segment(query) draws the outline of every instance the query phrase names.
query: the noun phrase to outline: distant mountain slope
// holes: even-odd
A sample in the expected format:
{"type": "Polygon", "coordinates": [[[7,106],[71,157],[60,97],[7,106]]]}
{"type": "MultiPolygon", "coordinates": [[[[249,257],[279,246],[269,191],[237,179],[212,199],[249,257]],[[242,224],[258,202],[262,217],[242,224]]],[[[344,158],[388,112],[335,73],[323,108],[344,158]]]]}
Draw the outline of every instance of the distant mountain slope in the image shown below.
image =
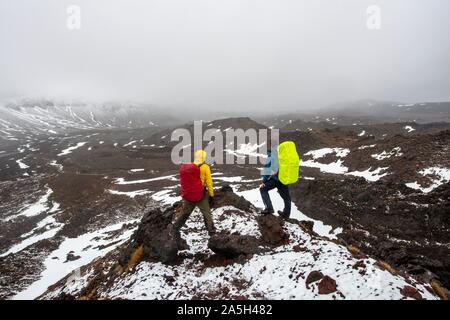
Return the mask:
{"type": "Polygon", "coordinates": [[[374,100],[359,100],[359,101],[335,104],[317,111],[318,114],[323,115],[328,115],[333,114],[341,116],[356,117],[373,117],[381,119],[385,118],[386,119],[391,118],[397,121],[437,122],[440,121],[450,121],[450,102],[428,102],[409,104],[394,102],[386,102],[374,100]]]}
{"type": "Polygon", "coordinates": [[[176,124],[181,122],[177,118],[169,115],[163,110],[150,106],[141,106],[133,104],[94,104],[77,101],[73,102],[41,100],[25,100],[11,101],[0,104],[0,138],[7,140],[16,140],[30,135],[54,135],[83,130],[115,129],[114,128],[130,129],[161,126],[163,127],[176,124]]]}
{"type": "Polygon", "coordinates": [[[428,102],[412,104],[407,104],[396,102],[387,102],[372,100],[360,100],[358,101],[336,104],[322,108],[310,109],[299,108],[288,113],[279,112],[269,116],[264,114],[256,115],[255,119],[265,125],[280,128],[305,130],[309,128],[333,128],[338,126],[367,125],[385,123],[391,123],[408,122],[417,123],[450,122],[450,102],[428,102]]]}

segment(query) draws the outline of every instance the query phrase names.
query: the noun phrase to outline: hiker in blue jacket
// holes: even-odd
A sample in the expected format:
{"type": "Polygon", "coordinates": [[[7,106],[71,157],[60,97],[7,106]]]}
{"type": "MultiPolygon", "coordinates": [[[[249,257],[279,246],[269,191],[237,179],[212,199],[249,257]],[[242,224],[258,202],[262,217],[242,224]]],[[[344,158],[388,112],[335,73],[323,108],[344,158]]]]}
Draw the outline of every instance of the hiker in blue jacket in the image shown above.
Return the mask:
{"type": "Polygon", "coordinates": [[[260,191],[261,195],[265,208],[260,214],[270,214],[274,213],[273,206],[270,198],[269,191],[277,187],[278,192],[282,198],[284,202],[284,211],[278,211],[278,213],[282,218],[287,219],[289,218],[291,210],[291,200],[289,191],[289,187],[280,182],[278,178],[278,162],[275,151],[273,156],[273,152],[269,149],[267,152],[267,159],[263,169],[262,176],[262,183],[260,186],[260,191]]]}

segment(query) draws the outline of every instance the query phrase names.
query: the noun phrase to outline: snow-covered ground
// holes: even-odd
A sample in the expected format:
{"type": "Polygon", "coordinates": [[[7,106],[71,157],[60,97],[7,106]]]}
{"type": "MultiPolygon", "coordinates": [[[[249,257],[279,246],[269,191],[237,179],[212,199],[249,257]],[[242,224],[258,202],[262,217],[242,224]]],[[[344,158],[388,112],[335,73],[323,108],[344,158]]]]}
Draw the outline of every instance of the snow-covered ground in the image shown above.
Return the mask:
{"type": "MultiPolygon", "coordinates": [[[[99,292],[100,296],[106,298],[145,299],[192,299],[195,294],[213,292],[222,287],[228,287],[231,294],[253,298],[294,299],[339,299],[344,297],[348,299],[399,299],[403,297],[398,289],[406,285],[405,279],[376,267],[373,259],[365,258],[366,272],[363,276],[358,269],[350,267],[358,261],[345,248],[326,239],[335,239],[342,229],[334,229],[320,221],[312,219],[304,214],[292,203],[291,218],[303,221],[314,221],[313,230],[325,239],[317,239],[302,230],[298,225],[286,222],[284,226],[290,237],[290,243],[280,247],[267,254],[259,254],[242,264],[233,264],[223,267],[205,267],[188,259],[179,265],[170,266],[159,263],[140,262],[137,266],[135,272],[120,278],[106,292],[99,292]],[[305,277],[313,270],[318,270],[336,280],[339,294],[319,295],[316,283],[306,288],[305,277]],[[173,275],[175,279],[173,283],[167,284],[166,277],[173,275]],[[243,287],[235,287],[236,280],[247,284],[243,287]],[[300,245],[306,250],[294,251],[294,245],[300,245]]],[[[77,276],[77,271],[82,266],[105,254],[130,238],[135,229],[122,231],[116,234],[125,224],[138,222],[138,219],[114,224],[93,232],[86,233],[74,238],[67,238],[44,260],[44,270],[39,279],[23,291],[17,294],[13,299],[32,299],[40,295],[52,284],[74,271],[76,276],[64,287],[67,292],[78,290],[88,281],[89,273],[82,276],[77,276]],[[68,259],[68,254],[77,259],[68,259]]],[[[231,230],[243,235],[261,236],[255,217],[255,213],[247,213],[230,206],[214,209],[213,218],[218,230],[231,230]]],[[[52,192],[49,188],[47,193],[34,204],[20,214],[35,215],[47,211],[48,215],[36,226],[48,228],[44,233],[33,236],[33,231],[26,235],[23,242],[9,249],[9,253],[16,252],[41,239],[54,236],[63,225],[57,222],[52,215],[53,211],[49,205],[49,197],[52,192]]],[[[210,254],[207,244],[208,238],[200,212],[196,208],[187,223],[187,228],[195,231],[185,234],[182,228],[183,235],[190,247],[188,252],[194,255],[199,253],[210,254]]],[[[127,192],[108,190],[109,193],[132,197],[149,194],[152,199],[163,205],[170,205],[181,199],[176,190],[177,184],[154,192],[145,189],[127,192]]],[[[248,200],[257,208],[264,208],[258,187],[248,190],[238,191],[237,194],[248,200]]],[[[116,184],[131,184],[162,180],[176,181],[175,175],[128,181],[122,178],[116,179],[116,184]]],[[[271,190],[270,195],[276,212],[283,209],[283,201],[276,190],[271,190]]],[[[244,181],[241,176],[235,177],[224,177],[219,173],[213,178],[232,183],[234,188],[244,181]]],[[[409,279],[426,299],[436,298],[412,279],[409,279]]],[[[368,179],[374,176],[381,175],[384,168],[360,173],[368,179]]],[[[341,150],[334,151],[344,158],[349,153],[341,150]]],[[[328,154],[322,151],[314,154],[320,160],[320,154],[328,154]]]]}
{"type": "Polygon", "coordinates": [[[410,188],[421,191],[424,193],[428,193],[432,191],[441,185],[450,181],[450,169],[446,168],[436,167],[430,167],[419,171],[419,174],[430,178],[431,182],[428,187],[424,187],[417,182],[407,183],[405,185],[410,188]]]}
{"type": "Polygon", "coordinates": [[[19,252],[28,247],[40,241],[53,238],[62,228],[65,224],[57,222],[53,216],[51,214],[38,223],[36,227],[33,230],[26,234],[22,235],[23,240],[17,244],[13,246],[7,251],[1,254],[0,257],[4,257],[10,254],[13,254],[19,252]],[[43,233],[41,230],[43,227],[45,230],[43,233]],[[40,231],[41,233],[37,232],[40,231]]]}
{"type": "MultiPolygon", "coordinates": [[[[217,292],[218,296],[226,288],[228,296],[245,297],[252,299],[403,299],[400,289],[407,285],[413,284],[426,299],[437,299],[412,278],[406,279],[381,269],[375,265],[376,261],[370,258],[360,260],[353,257],[346,248],[327,240],[317,239],[306,233],[297,224],[285,223],[285,230],[289,233],[290,243],[267,253],[255,255],[246,262],[217,267],[205,267],[201,261],[195,262],[191,259],[184,259],[180,265],[166,265],[161,263],[141,262],[135,267],[134,271],[116,279],[112,286],[102,287],[98,293],[101,298],[116,299],[188,299],[217,292]],[[317,282],[307,286],[305,282],[307,275],[314,270],[319,271],[335,280],[339,291],[328,294],[319,294],[317,282]],[[365,265],[365,273],[361,274],[360,269],[351,267],[362,260],[365,265]],[[294,250],[298,245],[304,250],[294,250]]],[[[233,207],[217,208],[212,214],[218,229],[228,229],[244,234],[254,235],[258,228],[251,214],[243,215],[231,214],[226,210],[233,210],[233,207]],[[223,214],[227,214],[226,219],[220,219],[223,214]]],[[[203,225],[201,214],[196,209],[186,224],[190,233],[185,233],[186,228],[182,228],[182,235],[187,241],[190,248],[188,252],[210,255],[207,245],[208,237],[203,225]]],[[[87,273],[76,281],[65,286],[63,291],[74,294],[80,288],[80,284],[87,283],[91,274],[87,273]]],[[[62,292],[58,290],[45,298],[49,298],[62,292]]],[[[243,194],[252,197],[252,191],[243,194]]]]}
{"type": "MultiPolygon", "coordinates": [[[[374,182],[389,174],[387,171],[390,168],[386,167],[381,167],[372,169],[372,166],[366,170],[362,171],[353,171],[349,172],[349,168],[343,165],[344,161],[342,159],[349,155],[350,151],[349,149],[339,148],[322,148],[324,149],[313,150],[305,153],[306,156],[310,156],[314,159],[301,161],[300,166],[305,167],[318,168],[321,172],[335,174],[341,174],[362,177],[370,182],[374,182]],[[321,163],[319,160],[329,154],[334,154],[340,159],[330,163],[321,163]]],[[[357,148],[361,150],[374,147],[376,145],[370,145],[357,148]]]]}
{"type": "MultiPolygon", "coordinates": [[[[291,204],[291,213],[290,218],[296,219],[300,221],[314,221],[314,226],[313,230],[319,235],[328,237],[333,239],[343,230],[340,228],[334,230],[331,226],[325,224],[321,221],[310,218],[301,212],[293,202],[291,204]]],[[[264,206],[259,189],[258,188],[245,191],[237,192],[237,194],[243,197],[250,202],[257,208],[264,209],[264,206]]],[[[283,200],[277,191],[274,189],[269,192],[275,213],[279,210],[283,210],[284,206],[283,200]]]]}
{"type": "Polygon", "coordinates": [[[47,287],[56,282],[65,276],[96,258],[104,255],[128,239],[133,234],[134,229],[124,231],[119,235],[111,236],[111,233],[121,229],[124,225],[137,222],[139,220],[131,220],[125,222],[117,223],[96,231],[84,234],[75,238],[67,238],[61,243],[59,247],[48,256],[44,262],[45,270],[40,274],[40,279],[33,283],[27,288],[12,298],[18,300],[29,299],[33,299],[37,297],[45,291],[47,287]],[[80,258],[73,261],[68,261],[67,256],[68,252],[80,258]]]}
{"type": "Polygon", "coordinates": [[[53,203],[53,207],[49,208],[49,198],[53,192],[52,188],[47,188],[46,193],[39,198],[36,202],[29,205],[27,205],[23,208],[21,210],[18,214],[12,215],[5,219],[5,221],[10,221],[20,216],[31,217],[38,215],[47,211],[53,212],[57,210],[59,206],[57,203],[53,203]]]}

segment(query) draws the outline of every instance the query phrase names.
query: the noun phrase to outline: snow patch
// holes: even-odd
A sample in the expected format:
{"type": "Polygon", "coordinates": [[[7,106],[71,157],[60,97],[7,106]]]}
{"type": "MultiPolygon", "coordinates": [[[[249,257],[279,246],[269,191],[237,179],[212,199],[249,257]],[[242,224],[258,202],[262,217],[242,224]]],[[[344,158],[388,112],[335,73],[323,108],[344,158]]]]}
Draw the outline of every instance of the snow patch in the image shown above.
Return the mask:
{"type": "Polygon", "coordinates": [[[87,143],[85,142],[80,142],[73,146],[69,147],[63,150],[62,151],[62,152],[57,155],[59,156],[63,156],[72,153],[72,151],[73,151],[85,145],[87,143]]]}
{"type": "Polygon", "coordinates": [[[146,190],[140,190],[125,192],[114,190],[109,189],[108,192],[115,195],[122,195],[127,196],[131,198],[135,198],[136,196],[140,196],[152,193],[152,191],[146,190]]]}
{"type": "Polygon", "coordinates": [[[48,204],[49,198],[53,191],[52,189],[48,188],[45,194],[41,197],[40,197],[38,201],[33,204],[29,205],[28,207],[18,214],[13,216],[8,217],[5,221],[10,221],[16,218],[21,216],[30,217],[36,216],[48,210],[49,210],[48,204]]]}
{"type": "Polygon", "coordinates": [[[52,160],[49,164],[52,166],[56,167],[58,170],[58,171],[62,172],[63,170],[63,165],[59,164],[58,164],[56,160],[52,160]]]}
{"type": "Polygon", "coordinates": [[[165,176],[153,178],[146,179],[134,180],[128,181],[123,178],[116,178],[115,183],[116,184],[121,185],[138,184],[150,182],[154,181],[167,180],[172,181],[176,181],[178,180],[174,177],[177,175],[168,175],[170,176],[165,176]]]}
{"type": "Polygon", "coordinates": [[[246,157],[244,156],[256,157],[267,158],[267,154],[262,154],[257,152],[259,148],[263,146],[266,143],[264,142],[260,144],[253,144],[249,143],[245,144],[240,144],[238,149],[235,150],[227,149],[224,150],[226,153],[234,155],[238,157],[246,157]]]}
{"type": "Polygon", "coordinates": [[[373,148],[377,145],[375,144],[371,145],[365,145],[358,147],[358,150],[362,150],[370,148],[373,148]]]}
{"type": "Polygon", "coordinates": [[[346,148],[323,148],[321,149],[308,151],[308,152],[303,155],[308,156],[310,156],[315,160],[322,158],[327,155],[330,154],[335,153],[337,157],[342,158],[346,157],[350,152],[350,150],[346,148]]]}
{"type": "Polygon", "coordinates": [[[131,146],[132,145],[136,143],[137,141],[138,140],[134,140],[132,141],[131,141],[123,145],[123,147],[131,146]]]}
{"type": "Polygon", "coordinates": [[[26,169],[30,167],[21,161],[24,159],[18,159],[20,160],[16,160],[16,162],[19,166],[20,169],[26,169]]]}
{"type": "Polygon", "coordinates": [[[389,174],[385,171],[389,168],[388,167],[378,168],[372,170],[371,166],[370,168],[364,171],[353,171],[346,174],[354,176],[362,177],[368,181],[373,182],[374,182],[389,174]],[[383,172],[384,170],[384,173],[380,173],[383,172]]]}
{"type": "Polygon", "coordinates": [[[384,151],[378,154],[372,154],[371,157],[377,160],[382,160],[387,159],[393,157],[399,157],[403,155],[403,154],[400,147],[395,147],[389,152],[384,151]]]}
{"type": "Polygon", "coordinates": [[[343,167],[343,162],[342,160],[338,160],[334,162],[327,164],[323,164],[312,160],[308,160],[306,161],[302,161],[300,165],[302,167],[306,167],[319,168],[321,172],[336,174],[343,174],[347,172],[348,172],[348,168],[344,166],[343,167]]]}
{"type": "Polygon", "coordinates": [[[167,188],[155,193],[151,196],[153,200],[160,202],[165,205],[172,205],[177,202],[181,200],[181,198],[182,197],[173,195],[173,191],[172,188],[167,188]]]}
{"type": "Polygon", "coordinates": [[[418,182],[408,183],[404,184],[408,187],[413,189],[422,191],[424,193],[428,193],[432,191],[443,184],[450,181],[450,169],[446,168],[436,167],[429,167],[418,172],[423,176],[429,176],[431,180],[431,184],[429,187],[425,187],[421,186],[418,182]]]}

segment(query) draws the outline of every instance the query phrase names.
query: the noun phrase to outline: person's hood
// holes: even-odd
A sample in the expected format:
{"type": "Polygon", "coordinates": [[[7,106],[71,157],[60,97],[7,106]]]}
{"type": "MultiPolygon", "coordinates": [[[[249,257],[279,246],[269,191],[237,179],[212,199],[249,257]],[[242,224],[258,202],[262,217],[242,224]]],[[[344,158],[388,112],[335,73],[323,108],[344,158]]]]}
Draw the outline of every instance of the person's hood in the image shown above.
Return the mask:
{"type": "Polygon", "coordinates": [[[206,152],[203,150],[197,150],[195,154],[194,164],[198,165],[204,163],[206,159],[206,152]]]}

